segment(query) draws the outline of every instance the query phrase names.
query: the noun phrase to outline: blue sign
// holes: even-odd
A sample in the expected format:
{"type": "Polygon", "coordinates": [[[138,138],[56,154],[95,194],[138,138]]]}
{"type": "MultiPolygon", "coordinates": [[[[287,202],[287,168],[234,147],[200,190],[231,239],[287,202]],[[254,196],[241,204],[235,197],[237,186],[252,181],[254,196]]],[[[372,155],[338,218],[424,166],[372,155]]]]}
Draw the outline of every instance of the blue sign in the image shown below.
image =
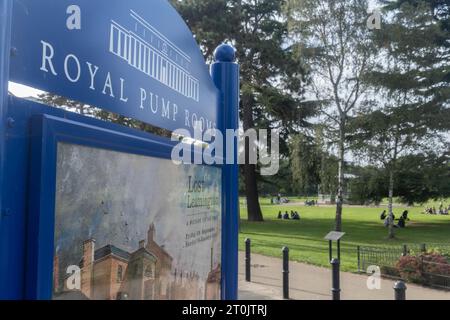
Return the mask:
{"type": "MultiPolygon", "coordinates": [[[[157,219],[136,219],[131,222],[143,229],[132,242],[103,241],[104,233],[82,227],[86,234],[80,233],[85,241],[83,250],[70,255],[70,266],[62,263],[72,246],[59,237],[58,230],[66,231],[56,223],[58,196],[57,172],[71,172],[57,169],[58,157],[67,146],[86,151],[85,155],[101,162],[94,152],[114,152],[104,157],[114,162],[114,157],[142,158],[153,165],[142,165],[150,174],[165,175],[156,165],[171,166],[171,152],[176,143],[149,133],[74,113],[62,108],[56,108],[28,99],[22,99],[9,94],[8,82],[13,81],[169,130],[191,129],[200,122],[203,128],[238,129],[239,67],[235,62],[235,49],[225,44],[217,48],[210,75],[196,41],[178,13],[164,0],[73,0],[1,0],[0,5],[0,122],[5,125],[0,126],[0,299],[47,299],[66,290],[65,267],[77,269],[88,278],[91,271],[78,264],[81,255],[92,258],[92,263],[98,262],[110,249],[124,258],[149,251],[164,261],[164,269],[149,267],[154,260],[151,256],[144,274],[152,281],[155,270],[165,270],[164,281],[147,283],[159,288],[160,298],[185,298],[189,292],[176,291],[178,278],[185,279],[188,261],[175,262],[181,246],[165,247],[164,232],[177,236],[184,235],[184,247],[195,250],[194,245],[205,245],[195,254],[203,254],[203,259],[195,258],[191,253],[180,254],[202,265],[198,272],[188,272],[190,279],[205,289],[195,292],[199,298],[237,299],[238,251],[238,187],[237,142],[232,147],[235,164],[198,167],[183,179],[175,176],[178,168],[165,169],[175,178],[164,183],[161,177],[147,178],[138,170],[129,170],[139,179],[145,180],[141,191],[156,192],[159,187],[164,201],[176,206],[167,190],[184,190],[173,186],[184,183],[188,200],[180,213],[201,210],[205,203],[209,213],[212,200],[216,210],[207,222],[215,227],[205,228],[206,233],[195,229],[185,234],[166,229],[167,223],[160,224],[157,219]],[[146,187],[146,180],[156,183],[154,188],[146,187]],[[215,190],[221,195],[211,197],[208,190],[215,190]],[[215,246],[208,245],[209,237],[213,237],[215,246]],[[202,172],[212,172],[208,181],[202,172]],[[65,244],[54,246],[60,240],[65,244]],[[97,248],[92,240],[97,240],[97,248]]],[[[127,288],[127,265],[118,265],[114,278],[123,284],[112,298],[135,298],[133,286],[127,288]]],[[[102,199],[100,210],[71,210],[76,214],[92,214],[109,219],[117,216],[109,215],[111,202],[102,199]]],[[[85,164],[100,176],[90,180],[98,192],[107,188],[95,185],[108,173],[97,170],[86,157],[85,164]]],[[[132,204],[141,204],[142,213],[157,214],[135,199],[136,192],[122,192],[120,196],[128,195],[132,204]]],[[[96,282],[84,282],[84,297],[94,297],[96,282]]],[[[78,174],[79,167],[74,167],[74,177],[94,176],[86,172],[78,174]]],[[[115,164],[102,168],[109,171],[120,172],[115,164]]],[[[192,229],[200,225],[192,214],[192,229]]],[[[122,165],[127,168],[135,160],[126,160],[122,165]]],[[[146,197],[157,206],[164,203],[146,197]]],[[[86,220],[85,225],[91,227],[96,224],[86,220]]],[[[106,222],[106,234],[112,230],[106,222]]],[[[226,148],[224,157],[232,149],[226,148]]],[[[126,220],[122,227],[128,227],[126,220]]]]}
{"type": "Polygon", "coordinates": [[[69,1],[39,0],[24,0],[13,2],[12,50],[10,80],[65,97],[169,130],[182,129],[192,130],[199,121],[204,130],[218,127],[218,91],[212,81],[199,48],[190,31],[176,11],[164,0],[135,0],[131,1],[89,0],[69,1]]]}

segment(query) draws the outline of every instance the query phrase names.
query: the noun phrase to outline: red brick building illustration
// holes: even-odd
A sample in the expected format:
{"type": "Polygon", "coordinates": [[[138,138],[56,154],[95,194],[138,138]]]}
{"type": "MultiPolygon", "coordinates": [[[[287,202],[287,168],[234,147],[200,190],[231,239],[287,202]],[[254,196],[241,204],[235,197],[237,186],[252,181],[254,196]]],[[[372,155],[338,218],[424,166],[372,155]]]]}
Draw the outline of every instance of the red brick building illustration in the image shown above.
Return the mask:
{"type": "Polygon", "coordinates": [[[80,290],[68,290],[66,283],[61,285],[60,258],[55,254],[54,263],[54,294],[56,299],[74,299],[115,300],[119,299],[140,300],[164,300],[207,299],[220,299],[220,265],[213,267],[207,278],[206,283],[202,283],[198,274],[191,272],[184,272],[173,268],[173,259],[162,246],[158,245],[155,240],[155,225],[151,224],[148,231],[147,240],[140,241],[138,249],[134,252],[130,253],[112,245],[108,245],[96,250],[94,239],[86,240],[83,244],[83,254],[80,264],[80,290]]]}

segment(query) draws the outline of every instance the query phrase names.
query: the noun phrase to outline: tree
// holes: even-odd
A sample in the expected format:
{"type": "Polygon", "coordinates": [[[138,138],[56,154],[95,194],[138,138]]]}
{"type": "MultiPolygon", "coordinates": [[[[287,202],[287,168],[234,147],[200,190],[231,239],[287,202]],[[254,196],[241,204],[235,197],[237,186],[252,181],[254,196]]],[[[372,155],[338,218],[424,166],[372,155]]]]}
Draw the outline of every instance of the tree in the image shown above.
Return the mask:
{"type": "Polygon", "coordinates": [[[442,103],[447,104],[450,97],[450,70],[448,66],[450,62],[450,44],[448,40],[450,36],[450,2],[446,0],[381,0],[384,5],[385,16],[389,18],[385,22],[382,29],[377,32],[379,43],[384,45],[391,53],[408,61],[410,65],[408,72],[402,72],[403,84],[414,90],[414,94],[422,103],[422,108],[427,109],[430,113],[434,111],[433,107],[442,103]]]}
{"type": "Polygon", "coordinates": [[[372,164],[384,167],[388,174],[389,220],[389,238],[392,239],[395,237],[394,231],[393,206],[395,179],[398,166],[397,162],[399,158],[418,151],[426,149],[427,145],[434,137],[433,133],[428,130],[430,124],[427,120],[428,116],[420,113],[403,99],[403,105],[398,105],[399,99],[396,99],[399,93],[397,91],[391,101],[395,104],[388,104],[375,111],[370,111],[366,114],[360,114],[351,121],[355,129],[355,133],[351,137],[355,154],[362,158],[364,154],[372,164]]]}
{"type": "MultiPolygon", "coordinates": [[[[287,46],[287,23],[283,17],[282,6],[285,1],[259,0],[187,0],[173,2],[190,27],[203,50],[207,60],[211,61],[211,54],[222,41],[229,41],[237,48],[237,59],[241,68],[241,81],[240,114],[244,131],[255,128],[278,129],[281,135],[280,152],[285,155],[288,151],[287,143],[289,134],[298,130],[303,126],[307,125],[306,119],[314,114],[314,103],[302,103],[303,90],[306,74],[302,59],[295,59],[291,46],[287,46]]],[[[258,167],[248,162],[243,167],[248,213],[248,220],[253,221],[263,221],[259,200],[258,183],[259,176],[258,167]]],[[[246,143],[247,155],[251,145],[246,143]]]]}
{"type": "Polygon", "coordinates": [[[170,138],[171,134],[168,130],[157,127],[114,113],[101,109],[57,95],[49,93],[45,93],[38,95],[39,102],[71,112],[105,121],[136,129],[164,137],[170,138]]]}
{"type": "Polygon", "coordinates": [[[292,181],[294,185],[294,190],[303,195],[317,194],[320,188],[320,193],[330,194],[334,195],[336,191],[336,185],[337,159],[329,153],[326,143],[323,138],[323,126],[316,125],[310,134],[304,133],[295,134],[290,140],[290,160],[292,175],[292,181]]]}
{"type": "Polygon", "coordinates": [[[438,154],[431,153],[412,155],[408,155],[398,160],[399,166],[397,177],[398,182],[397,195],[401,201],[410,205],[417,203],[425,203],[430,200],[435,200],[444,199],[450,196],[450,157],[449,146],[447,146],[444,153],[438,154]]]}
{"type": "Polygon", "coordinates": [[[440,67],[433,56],[439,52],[431,40],[442,32],[436,27],[428,27],[433,25],[430,8],[423,4],[416,6],[402,5],[400,10],[395,9],[391,18],[386,21],[382,29],[375,33],[374,38],[380,49],[378,63],[374,70],[366,75],[365,82],[374,87],[374,91],[380,98],[376,104],[376,111],[367,110],[357,115],[356,119],[352,121],[355,126],[356,132],[352,137],[355,148],[366,153],[370,161],[376,165],[381,165],[387,170],[389,177],[388,189],[389,205],[389,238],[394,238],[393,203],[395,188],[395,179],[398,168],[398,161],[400,157],[442,147],[443,135],[448,131],[450,124],[449,111],[443,102],[447,100],[446,94],[430,81],[423,81],[424,77],[431,76],[437,71],[441,73],[440,67]],[[424,25],[428,30],[428,34],[423,33],[424,25]],[[419,46],[423,50],[416,51],[419,46]],[[417,33],[413,32],[415,28],[417,33]]]}
{"type": "Polygon", "coordinates": [[[352,204],[367,205],[374,204],[379,206],[380,203],[387,194],[386,185],[387,186],[385,172],[382,168],[371,166],[366,166],[362,167],[356,167],[352,169],[356,177],[349,182],[349,187],[351,191],[350,197],[349,199],[352,204]]]}
{"type": "Polygon", "coordinates": [[[372,68],[374,61],[375,49],[371,40],[370,33],[366,25],[368,2],[360,0],[326,0],[322,1],[308,0],[289,0],[286,8],[289,18],[290,31],[300,57],[305,56],[312,75],[311,95],[317,100],[325,103],[321,111],[323,116],[322,120],[327,126],[330,141],[336,142],[338,158],[338,181],[335,230],[342,231],[342,218],[344,183],[344,178],[346,147],[346,136],[348,129],[348,121],[353,112],[365,105],[365,94],[368,88],[363,81],[363,76],[372,68]]]}
{"type": "Polygon", "coordinates": [[[294,188],[297,193],[304,195],[309,195],[313,192],[317,192],[320,181],[320,174],[322,153],[319,147],[309,137],[304,134],[298,134],[292,138],[290,145],[290,153],[292,176],[292,180],[294,183],[294,188]]]}

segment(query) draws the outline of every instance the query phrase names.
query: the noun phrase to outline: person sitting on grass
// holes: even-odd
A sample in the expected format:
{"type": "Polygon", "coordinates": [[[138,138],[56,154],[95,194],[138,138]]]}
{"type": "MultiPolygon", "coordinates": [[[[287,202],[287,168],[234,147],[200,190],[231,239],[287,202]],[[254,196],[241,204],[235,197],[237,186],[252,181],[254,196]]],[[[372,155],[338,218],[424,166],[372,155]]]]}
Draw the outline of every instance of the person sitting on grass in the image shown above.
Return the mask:
{"type": "Polygon", "coordinates": [[[282,212],[281,214],[281,210],[280,212],[279,210],[278,219],[282,219],[283,217],[282,212]]]}
{"type": "Polygon", "coordinates": [[[389,217],[386,217],[384,221],[384,227],[387,227],[385,228],[389,227],[390,219],[389,217]]]}
{"type": "Polygon", "coordinates": [[[386,219],[387,215],[387,214],[385,209],[381,214],[380,216],[380,220],[384,220],[383,221],[386,219]]]}
{"type": "Polygon", "coordinates": [[[290,220],[290,218],[288,212],[286,211],[283,217],[284,220],[290,220]]]}
{"type": "Polygon", "coordinates": [[[402,213],[402,217],[404,221],[410,221],[409,217],[408,219],[409,212],[406,210],[402,213]]]}
{"type": "Polygon", "coordinates": [[[300,216],[298,212],[296,212],[298,211],[294,212],[293,219],[294,220],[300,220],[300,216]]]}
{"type": "Polygon", "coordinates": [[[384,227],[389,227],[391,223],[394,225],[394,228],[398,228],[398,226],[394,224],[395,219],[395,215],[393,213],[391,217],[391,215],[387,215],[386,219],[384,221],[384,227]]]}
{"type": "Polygon", "coordinates": [[[399,227],[397,228],[405,228],[406,226],[406,221],[403,216],[399,219],[397,226],[399,227]]]}

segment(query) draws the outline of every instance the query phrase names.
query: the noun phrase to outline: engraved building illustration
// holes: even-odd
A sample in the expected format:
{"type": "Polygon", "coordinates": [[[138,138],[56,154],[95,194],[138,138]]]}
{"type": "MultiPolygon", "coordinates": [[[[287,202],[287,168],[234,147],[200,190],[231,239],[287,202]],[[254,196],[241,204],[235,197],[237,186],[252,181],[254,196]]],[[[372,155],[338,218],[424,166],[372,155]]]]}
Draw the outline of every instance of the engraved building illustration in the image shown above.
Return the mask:
{"type": "Polygon", "coordinates": [[[125,27],[113,20],[111,22],[109,51],[125,61],[131,66],[180,94],[195,101],[199,102],[199,81],[191,75],[189,70],[191,62],[191,58],[157,30],[137,13],[132,10],[129,12],[133,22],[132,30],[125,27]]]}

